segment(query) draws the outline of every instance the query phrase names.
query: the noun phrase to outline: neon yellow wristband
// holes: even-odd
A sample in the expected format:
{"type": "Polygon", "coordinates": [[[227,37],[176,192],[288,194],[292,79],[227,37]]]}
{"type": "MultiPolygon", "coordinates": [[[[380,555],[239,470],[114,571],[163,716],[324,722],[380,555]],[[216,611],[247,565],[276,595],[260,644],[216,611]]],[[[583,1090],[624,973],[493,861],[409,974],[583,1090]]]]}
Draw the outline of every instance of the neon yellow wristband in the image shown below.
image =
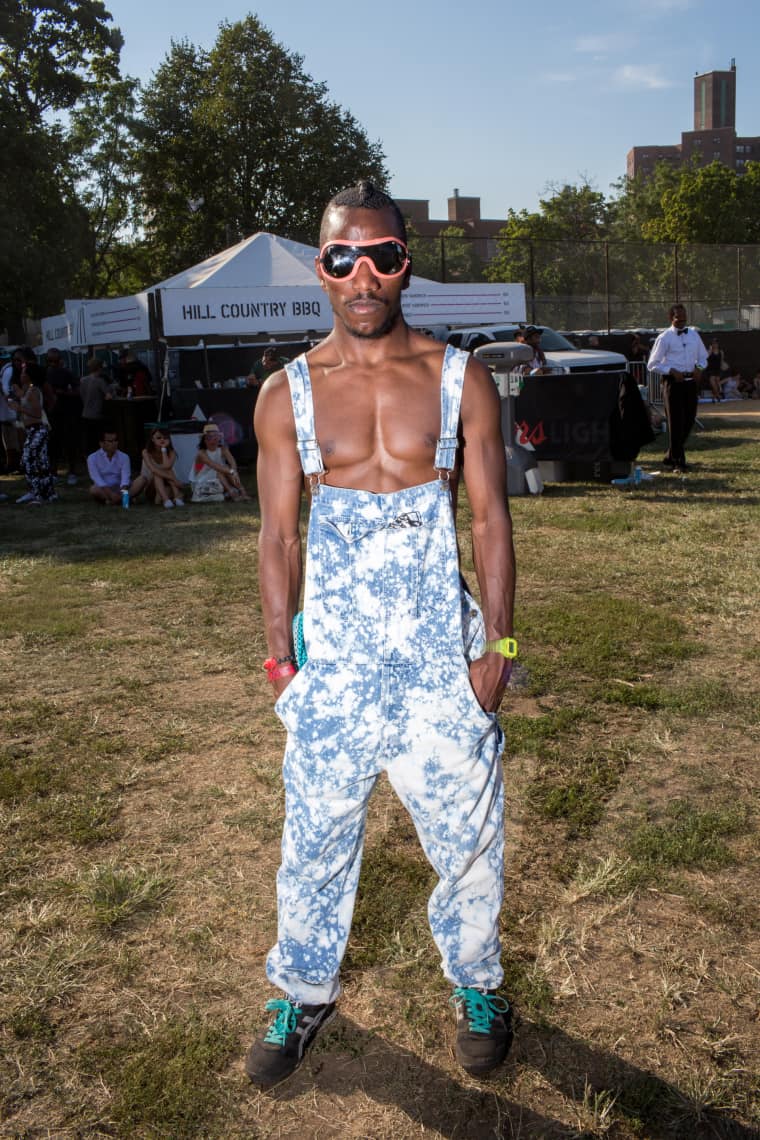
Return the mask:
{"type": "Polygon", "coordinates": [[[503,638],[487,641],[485,647],[485,652],[496,652],[509,659],[513,659],[517,656],[518,650],[517,641],[512,637],[503,637],[503,638]]]}

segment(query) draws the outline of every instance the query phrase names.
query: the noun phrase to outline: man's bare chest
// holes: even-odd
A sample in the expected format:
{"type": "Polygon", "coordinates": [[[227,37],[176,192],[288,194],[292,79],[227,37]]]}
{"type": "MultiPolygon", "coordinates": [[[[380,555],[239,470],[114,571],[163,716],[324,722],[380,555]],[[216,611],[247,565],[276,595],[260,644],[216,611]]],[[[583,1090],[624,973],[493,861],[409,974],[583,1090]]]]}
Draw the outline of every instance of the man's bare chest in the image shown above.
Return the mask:
{"type": "Polygon", "coordinates": [[[350,465],[369,462],[423,463],[433,458],[440,430],[440,394],[419,385],[405,388],[395,384],[390,390],[335,392],[325,388],[314,392],[315,423],[318,440],[327,466],[350,465]]]}

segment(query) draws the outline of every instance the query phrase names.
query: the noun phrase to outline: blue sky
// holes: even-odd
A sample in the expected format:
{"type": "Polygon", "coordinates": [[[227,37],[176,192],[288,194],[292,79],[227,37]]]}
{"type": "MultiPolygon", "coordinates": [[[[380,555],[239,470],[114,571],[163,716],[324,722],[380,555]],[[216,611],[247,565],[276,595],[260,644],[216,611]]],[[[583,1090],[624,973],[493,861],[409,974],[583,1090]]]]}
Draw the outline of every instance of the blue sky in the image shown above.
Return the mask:
{"type": "Polygon", "coordinates": [[[625,171],[626,152],[632,145],[676,143],[693,122],[692,86],[694,73],[727,68],[732,57],[737,63],[737,129],[740,134],[760,136],[760,70],[756,62],[760,33],[760,4],[755,0],[548,0],[533,5],[505,0],[379,0],[373,5],[344,0],[228,0],[223,6],[195,0],[105,0],[125,38],[122,71],[147,81],[175,38],[211,48],[222,18],[233,22],[253,12],[285,47],[303,56],[305,71],[328,86],[331,98],[352,112],[373,140],[381,141],[391,176],[391,190],[397,197],[430,199],[431,217],[446,217],[446,201],[456,186],[462,195],[480,196],[483,217],[504,217],[509,207],[535,209],[550,185],[587,179],[604,194],[625,171]]]}

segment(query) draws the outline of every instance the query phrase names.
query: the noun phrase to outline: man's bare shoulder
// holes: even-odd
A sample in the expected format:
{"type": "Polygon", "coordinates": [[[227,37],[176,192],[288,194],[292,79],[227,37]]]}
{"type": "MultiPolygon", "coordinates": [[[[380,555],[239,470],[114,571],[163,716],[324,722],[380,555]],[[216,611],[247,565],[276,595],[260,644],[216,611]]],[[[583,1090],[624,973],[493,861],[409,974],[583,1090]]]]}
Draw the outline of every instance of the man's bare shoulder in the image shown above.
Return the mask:
{"type": "Polygon", "coordinates": [[[254,427],[257,435],[274,429],[293,438],[295,430],[287,373],[282,369],[270,375],[263,383],[257,398],[254,415],[254,427]]]}
{"type": "Polygon", "coordinates": [[[492,372],[485,364],[474,356],[470,355],[465,372],[465,390],[470,389],[490,396],[497,391],[492,372]]]}

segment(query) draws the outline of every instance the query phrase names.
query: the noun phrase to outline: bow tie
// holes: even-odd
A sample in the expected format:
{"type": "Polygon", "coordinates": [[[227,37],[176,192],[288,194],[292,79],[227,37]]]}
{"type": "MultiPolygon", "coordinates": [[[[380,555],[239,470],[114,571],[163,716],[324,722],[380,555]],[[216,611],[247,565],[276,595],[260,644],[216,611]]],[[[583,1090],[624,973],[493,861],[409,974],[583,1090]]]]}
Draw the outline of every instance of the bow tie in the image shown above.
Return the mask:
{"type": "Polygon", "coordinates": [[[678,336],[686,335],[689,331],[688,327],[683,327],[685,328],[677,328],[676,331],[678,336]]]}

